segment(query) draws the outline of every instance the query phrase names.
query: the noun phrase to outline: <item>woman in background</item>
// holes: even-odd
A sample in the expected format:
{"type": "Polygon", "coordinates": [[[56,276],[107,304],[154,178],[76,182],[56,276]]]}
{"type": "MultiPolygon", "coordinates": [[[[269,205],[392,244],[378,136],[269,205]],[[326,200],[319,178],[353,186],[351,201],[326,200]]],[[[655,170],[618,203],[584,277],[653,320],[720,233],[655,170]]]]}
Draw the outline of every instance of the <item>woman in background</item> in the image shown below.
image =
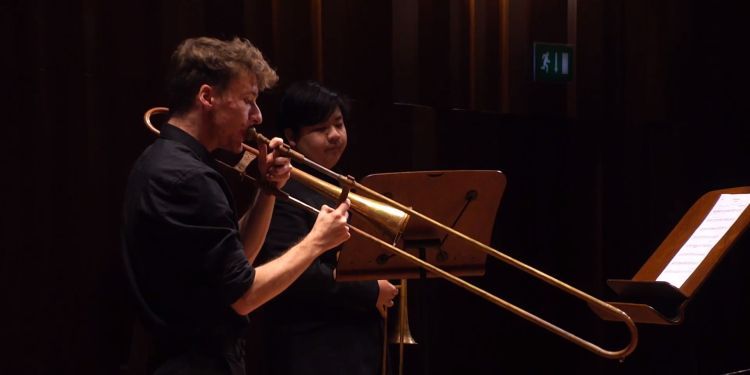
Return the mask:
{"type": "MultiPolygon", "coordinates": [[[[354,282],[336,282],[335,277],[338,247],[318,257],[287,290],[266,306],[267,318],[264,329],[267,334],[263,341],[270,358],[269,370],[273,374],[381,374],[383,319],[386,308],[391,306],[398,289],[386,280],[354,282]]],[[[314,82],[308,81],[292,85],[281,100],[277,126],[291,146],[311,160],[329,169],[334,168],[347,146],[347,132],[345,123],[348,113],[348,104],[340,95],[314,82]]],[[[261,262],[273,260],[310,232],[315,221],[314,215],[280,199],[276,204],[267,237],[259,258],[261,262]]],[[[314,207],[335,203],[294,180],[290,180],[284,188],[288,193],[314,207]]],[[[330,178],[302,165],[295,166],[319,178],[335,184],[330,178]]]]}

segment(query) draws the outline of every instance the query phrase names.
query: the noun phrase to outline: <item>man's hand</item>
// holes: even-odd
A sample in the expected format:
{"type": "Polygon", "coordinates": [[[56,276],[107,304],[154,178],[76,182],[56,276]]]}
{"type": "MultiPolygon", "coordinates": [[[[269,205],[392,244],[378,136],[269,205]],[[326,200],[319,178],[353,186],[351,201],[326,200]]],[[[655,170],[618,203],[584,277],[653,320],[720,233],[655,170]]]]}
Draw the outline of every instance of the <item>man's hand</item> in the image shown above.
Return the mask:
{"type": "Polygon", "coordinates": [[[377,298],[376,307],[381,316],[385,318],[387,314],[387,308],[392,307],[394,304],[393,300],[399,292],[397,288],[387,280],[378,280],[379,293],[377,298]]]}
{"type": "Polygon", "coordinates": [[[345,202],[340,204],[335,210],[327,205],[323,205],[312,229],[306,238],[316,247],[316,251],[320,254],[339,245],[350,238],[348,222],[348,210],[350,206],[350,202],[347,198],[345,202]]]}
{"type": "Polygon", "coordinates": [[[258,164],[260,173],[266,180],[277,188],[281,188],[285,185],[289,178],[291,173],[291,167],[290,158],[281,156],[277,148],[284,143],[281,138],[276,137],[270,140],[269,145],[263,144],[259,144],[259,151],[258,164]],[[269,153],[267,150],[273,150],[269,153]]]}

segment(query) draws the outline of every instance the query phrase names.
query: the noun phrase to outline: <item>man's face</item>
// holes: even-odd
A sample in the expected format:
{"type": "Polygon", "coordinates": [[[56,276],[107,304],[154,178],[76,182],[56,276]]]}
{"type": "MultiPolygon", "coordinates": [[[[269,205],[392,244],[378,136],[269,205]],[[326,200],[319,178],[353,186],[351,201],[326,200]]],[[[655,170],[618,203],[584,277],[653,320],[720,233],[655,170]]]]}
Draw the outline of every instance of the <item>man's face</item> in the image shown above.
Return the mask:
{"type": "Polygon", "coordinates": [[[212,115],[213,129],[216,136],[217,146],[219,148],[238,153],[242,151],[242,143],[246,137],[248,129],[262,123],[262,115],[256,101],[259,94],[256,75],[243,71],[233,78],[225,89],[218,95],[212,115]]]}
{"type": "Polygon", "coordinates": [[[313,161],[329,169],[335,166],[339,160],[345,149],[347,144],[347,133],[342,114],[338,106],[327,119],[317,124],[300,128],[299,133],[296,137],[287,137],[292,141],[292,145],[300,152],[313,161]]]}

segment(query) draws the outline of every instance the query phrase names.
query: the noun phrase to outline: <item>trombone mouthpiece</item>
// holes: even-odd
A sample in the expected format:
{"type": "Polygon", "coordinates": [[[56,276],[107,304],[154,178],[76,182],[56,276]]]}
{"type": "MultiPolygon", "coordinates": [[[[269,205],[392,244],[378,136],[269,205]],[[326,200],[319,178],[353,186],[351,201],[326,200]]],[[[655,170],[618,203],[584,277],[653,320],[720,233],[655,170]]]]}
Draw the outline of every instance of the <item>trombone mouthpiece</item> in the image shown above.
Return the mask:
{"type": "Polygon", "coordinates": [[[246,138],[249,141],[255,141],[257,140],[258,134],[254,127],[250,127],[247,131],[246,138]]]}
{"type": "Polygon", "coordinates": [[[251,127],[252,128],[249,128],[247,132],[247,136],[249,141],[253,141],[257,144],[261,143],[265,143],[267,144],[271,141],[263,135],[257,132],[255,128],[251,127]]]}

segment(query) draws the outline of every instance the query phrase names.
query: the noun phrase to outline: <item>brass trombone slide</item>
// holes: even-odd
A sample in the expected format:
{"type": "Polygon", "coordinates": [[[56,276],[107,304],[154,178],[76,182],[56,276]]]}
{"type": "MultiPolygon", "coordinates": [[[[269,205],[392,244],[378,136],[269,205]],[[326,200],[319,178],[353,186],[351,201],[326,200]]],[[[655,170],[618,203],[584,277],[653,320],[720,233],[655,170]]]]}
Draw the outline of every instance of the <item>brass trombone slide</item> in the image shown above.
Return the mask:
{"type": "MultiPolygon", "coordinates": [[[[620,321],[626,325],[630,334],[630,342],[624,348],[617,350],[606,350],[484,290],[373,235],[351,225],[351,230],[375,242],[394,253],[458,286],[491,302],[530,322],[535,324],[599,356],[610,359],[624,359],[634,351],[638,342],[638,333],[634,322],[625,312],[607,303],[511,257],[456,230],[436,221],[357,182],[353,178],[340,175],[313,162],[284,144],[282,148],[294,160],[305,164],[339,181],[343,189],[329,184],[298,169],[292,168],[291,177],[334,199],[348,195],[352,201],[352,209],[355,209],[354,194],[348,194],[349,190],[356,189],[380,200],[377,210],[383,209],[387,213],[400,218],[398,211],[409,214],[396,225],[402,232],[405,227],[408,216],[413,215],[435,226],[472,244],[478,249],[493,257],[584,301],[590,305],[594,305],[610,313],[610,320],[620,321]]],[[[148,110],[144,115],[144,121],[149,129],[158,134],[158,130],[152,124],[150,119],[153,114],[167,113],[168,109],[164,107],[158,107],[148,110]]],[[[303,208],[315,212],[319,211],[282,192],[278,191],[274,193],[283,198],[289,198],[303,208]]],[[[251,129],[250,137],[257,142],[269,143],[269,139],[251,129]]],[[[243,143],[244,150],[257,156],[259,151],[243,143]]],[[[360,213],[367,218],[367,212],[374,211],[366,208],[360,213]]],[[[369,221],[375,219],[368,216],[369,221]]],[[[394,220],[386,219],[388,223],[394,220]]]]}

